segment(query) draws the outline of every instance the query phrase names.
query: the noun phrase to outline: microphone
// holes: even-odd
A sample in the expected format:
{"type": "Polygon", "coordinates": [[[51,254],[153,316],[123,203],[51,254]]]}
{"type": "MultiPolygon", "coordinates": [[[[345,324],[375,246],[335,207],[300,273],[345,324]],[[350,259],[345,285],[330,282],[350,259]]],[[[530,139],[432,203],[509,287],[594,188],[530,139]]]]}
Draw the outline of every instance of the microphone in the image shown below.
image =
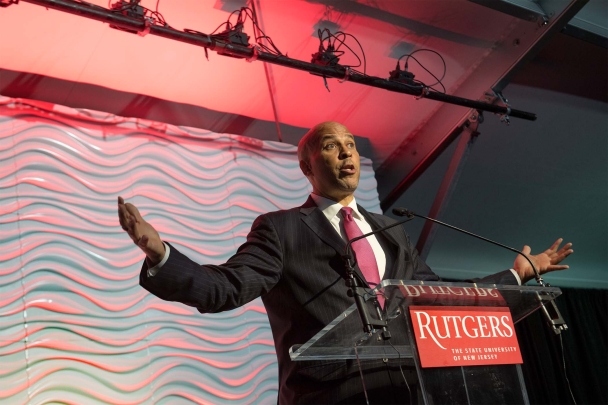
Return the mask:
{"type": "Polygon", "coordinates": [[[366,306],[363,301],[364,287],[367,282],[354,271],[354,267],[356,264],[356,256],[353,251],[351,245],[355,242],[386,230],[403,224],[412,220],[412,217],[404,219],[349,240],[345,248],[342,258],[344,260],[347,279],[346,284],[350,289],[348,295],[354,297],[355,301],[363,326],[364,331],[370,335],[375,328],[383,329],[382,338],[387,341],[391,336],[387,329],[388,322],[382,318],[382,314],[379,308],[379,304],[376,304],[376,310],[378,314],[379,320],[371,320],[366,306]],[[363,288],[362,292],[358,291],[363,288]]]}
{"type": "MultiPolygon", "coordinates": [[[[535,278],[538,284],[542,287],[548,287],[549,285],[545,284],[540,274],[529,257],[518,250],[503,244],[493,241],[489,239],[432,218],[414,213],[414,212],[404,208],[399,207],[392,210],[393,214],[400,216],[404,216],[413,219],[413,217],[417,217],[425,219],[458,231],[493,244],[504,248],[523,256],[530,264],[535,274],[535,278]]],[[[554,301],[550,301],[548,308],[542,301],[540,304],[543,312],[549,324],[556,334],[560,334],[562,330],[567,330],[568,328],[554,301]]]]}
{"type": "Polygon", "coordinates": [[[540,274],[529,257],[522,252],[518,250],[503,244],[496,242],[484,237],[480,236],[468,231],[461,229],[451,225],[432,218],[417,214],[405,208],[399,208],[401,207],[392,209],[393,214],[400,216],[405,216],[413,220],[413,217],[417,217],[425,219],[458,231],[493,244],[504,248],[523,256],[530,264],[535,274],[535,278],[539,285],[544,287],[545,284],[540,274]]]}

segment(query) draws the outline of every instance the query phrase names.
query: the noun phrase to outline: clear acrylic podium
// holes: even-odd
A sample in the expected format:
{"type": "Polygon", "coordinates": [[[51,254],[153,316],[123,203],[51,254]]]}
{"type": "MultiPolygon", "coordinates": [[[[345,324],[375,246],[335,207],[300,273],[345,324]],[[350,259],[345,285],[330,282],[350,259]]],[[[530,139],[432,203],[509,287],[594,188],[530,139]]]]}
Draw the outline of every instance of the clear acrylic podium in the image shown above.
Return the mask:
{"type": "Polygon", "coordinates": [[[418,403],[430,405],[447,404],[474,404],[479,405],[494,404],[529,404],[520,365],[494,365],[422,368],[418,354],[408,309],[410,305],[423,306],[480,306],[509,307],[515,324],[561,294],[560,288],[462,283],[431,282],[404,280],[385,280],[373,291],[383,294],[386,299],[383,312],[374,307],[371,295],[365,297],[365,303],[371,316],[378,320],[386,320],[391,337],[388,341],[381,339],[379,329],[370,334],[364,332],[358,310],[354,304],[341,314],[305,344],[293,346],[290,350],[291,361],[351,359],[405,359],[405,363],[415,367],[418,375],[418,403]]]}

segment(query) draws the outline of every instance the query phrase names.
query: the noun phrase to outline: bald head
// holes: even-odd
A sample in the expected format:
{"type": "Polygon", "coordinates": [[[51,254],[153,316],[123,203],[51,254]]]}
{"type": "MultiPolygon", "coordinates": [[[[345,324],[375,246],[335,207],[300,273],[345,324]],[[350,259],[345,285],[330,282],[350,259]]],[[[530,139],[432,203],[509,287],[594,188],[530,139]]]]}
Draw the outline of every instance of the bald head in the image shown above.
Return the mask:
{"type": "Polygon", "coordinates": [[[349,133],[348,129],[343,125],[334,121],[327,121],[316,125],[307,132],[299,142],[297,152],[299,161],[309,162],[312,151],[318,148],[319,142],[323,135],[340,132],[349,133]]]}

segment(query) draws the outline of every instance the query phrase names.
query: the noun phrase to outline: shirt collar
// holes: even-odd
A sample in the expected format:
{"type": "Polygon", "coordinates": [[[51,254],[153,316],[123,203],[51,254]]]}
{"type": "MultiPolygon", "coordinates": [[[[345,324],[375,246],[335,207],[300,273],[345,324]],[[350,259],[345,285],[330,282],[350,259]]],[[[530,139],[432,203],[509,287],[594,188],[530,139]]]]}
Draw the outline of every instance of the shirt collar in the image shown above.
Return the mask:
{"type": "MultiPolygon", "coordinates": [[[[330,222],[339,212],[343,207],[341,204],[327,198],[311,193],[311,197],[314,201],[318,208],[322,211],[325,216],[330,222]]],[[[359,211],[356,202],[356,200],[353,196],[353,200],[348,204],[348,207],[352,208],[353,216],[361,220],[363,217],[359,211]]]]}

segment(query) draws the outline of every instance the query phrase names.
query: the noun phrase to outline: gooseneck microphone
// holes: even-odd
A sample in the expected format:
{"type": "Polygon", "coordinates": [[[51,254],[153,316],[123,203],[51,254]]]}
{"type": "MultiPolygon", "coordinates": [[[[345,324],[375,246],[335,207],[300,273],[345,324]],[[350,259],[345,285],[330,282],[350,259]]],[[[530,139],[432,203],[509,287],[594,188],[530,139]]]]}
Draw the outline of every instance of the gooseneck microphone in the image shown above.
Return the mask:
{"type": "Polygon", "coordinates": [[[348,294],[354,298],[362,322],[365,333],[372,333],[374,329],[383,329],[382,338],[386,340],[390,339],[390,334],[387,330],[387,321],[382,319],[382,313],[378,310],[379,304],[377,306],[378,313],[380,320],[372,320],[363,299],[367,282],[354,271],[354,267],[357,263],[356,256],[353,251],[351,245],[360,240],[369,236],[383,232],[388,229],[401,225],[413,219],[409,217],[404,219],[349,240],[346,246],[342,257],[344,261],[347,279],[346,284],[350,289],[348,294]]]}
{"type": "Polygon", "coordinates": [[[530,264],[535,274],[535,278],[539,285],[544,287],[546,286],[540,274],[533,263],[527,255],[522,252],[518,250],[508,246],[478,235],[432,218],[425,216],[417,214],[405,208],[394,208],[392,211],[394,215],[400,216],[404,216],[410,218],[417,217],[425,219],[447,227],[466,234],[485,241],[504,248],[523,256],[530,264]]]}
{"type": "MultiPolygon", "coordinates": [[[[536,280],[541,287],[548,287],[549,285],[545,284],[540,274],[529,257],[518,250],[505,245],[448,224],[432,218],[417,214],[405,208],[394,208],[392,211],[394,215],[407,217],[410,219],[417,217],[425,219],[477,238],[512,251],[524,257],[530,264],[535,274],[536,280]]],[[[559,335],[563,331],[569,329],[554,301],[552,300],[546,304],[541,301],[540,305],[547,321],[555,333],[559,335]]]]}

